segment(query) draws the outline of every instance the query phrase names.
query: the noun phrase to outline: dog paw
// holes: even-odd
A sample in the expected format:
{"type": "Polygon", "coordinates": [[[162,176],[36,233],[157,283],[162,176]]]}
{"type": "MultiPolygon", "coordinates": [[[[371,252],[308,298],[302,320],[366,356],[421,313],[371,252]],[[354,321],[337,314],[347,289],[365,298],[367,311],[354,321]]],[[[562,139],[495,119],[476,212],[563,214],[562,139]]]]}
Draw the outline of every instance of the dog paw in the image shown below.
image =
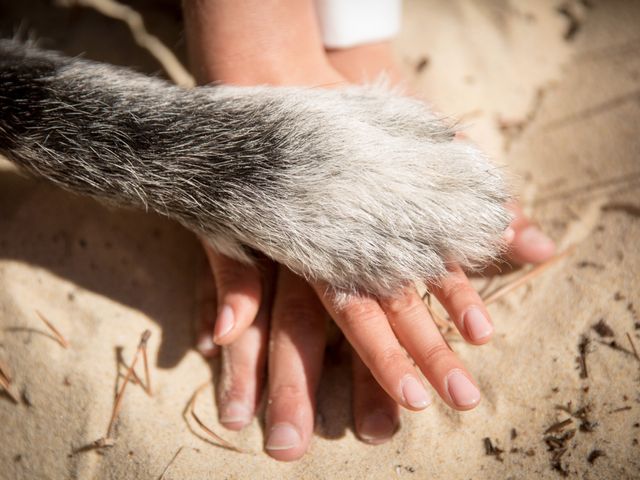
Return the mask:
{"type": "MultiPolygon", "coordinates": [[[[260,155],[268,160],[271,181],[264,185],[255,203],[243,215],[243,224],[233,226],[239,243],[260,251],[308,278],[325,281],[336,289],[387,296],[410,282],[432,281],[444,275],[450,262],[457,262],[468,269],[485,265],[500,252],[502,233],[511,219],[504,206],[508,197],[502,172],[470,143],[453,140],[454,130],[419,101],[374,89],[350,87],[342,90],[288,89],[254,89],[253,101],[260,98],[267,117],[257,116],[270,130],[272,148],[260,155]]],[[[216,242],[225,250],[232,253],[231,243],[228,239],[216,242]]]]}

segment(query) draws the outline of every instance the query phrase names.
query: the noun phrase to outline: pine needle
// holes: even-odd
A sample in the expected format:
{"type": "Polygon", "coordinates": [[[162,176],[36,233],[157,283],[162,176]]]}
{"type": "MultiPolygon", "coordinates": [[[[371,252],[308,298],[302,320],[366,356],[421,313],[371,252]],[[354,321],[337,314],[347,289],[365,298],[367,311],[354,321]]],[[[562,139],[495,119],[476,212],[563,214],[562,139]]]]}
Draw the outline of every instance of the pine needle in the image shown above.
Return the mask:
{"type": "Polygon", "coordinates": [[[145,330],[142,335],[132,361],[126,373],[122,384],[116,396],[110,420],[104,440],[110,440],[114,424],[120,411],[122,406],[122,402],[126,386],[132,378],[134,374],[134,369],[140,355],[140,354],[146,347],[147,342],[151,334],[150,330],[145,330]]]}
{"type": "Polygon", "coordinates": [[[564,251],[556,255],[550,259],[540,264],[519,278],[499,288],[483,299],[486,306],[498,300],[508,293],[526,283],[536,277],[560,260],[573,253],[575,249],[575,246],[571,246],[564,251]]]}
{"type": "Polygon", "coordinates": [[[240,453],[248,453],[247,451],[243,450],[221,437],[210,428],[199,418],[195,412],[195,410],[197,399],[201,392],[211,384],[209,380],[198,387],[193,394],[185,410],[185,413],[193,418],[193,419],[203,432],[204,432],[214,440],[219,445],[230,450],[240,453]]]}
{"type": "Polygon", "coordinates": [[[63,348],[67,349],[71,346],[67,340],[53,324],[43,315],[40,311],[36,310],[36,313],[42,321],[49,329],[51,331],[58,342],[63,348]]]}

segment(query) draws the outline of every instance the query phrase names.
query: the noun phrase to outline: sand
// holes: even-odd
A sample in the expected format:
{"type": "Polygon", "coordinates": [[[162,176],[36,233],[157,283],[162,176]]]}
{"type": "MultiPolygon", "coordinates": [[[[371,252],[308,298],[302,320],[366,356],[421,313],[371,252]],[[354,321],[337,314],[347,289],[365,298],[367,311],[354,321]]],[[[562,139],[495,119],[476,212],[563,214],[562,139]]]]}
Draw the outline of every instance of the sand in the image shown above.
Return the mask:
{"type": "MultiPolygon", "coordinates": [[[[415,89],[449,115],[463,117],[469,136],[514,173],[524,206],[563,248],[576,244],[576,253],[490,307],[498,331],[492,344],[481,348],[452,343],[479,382],[484,398],[479,408],[465,414],[452,411],[439,401],[423,413],[403,413],[401,431],[386,445],[370,446],[357,441],[352,427],[348,365],[329,360],[319,395],[317,431],[309,452],[300,462],[280,464],[262,452],[262,427],[257,419],[244,433],[229,433],[218,425],[210,387],[199,398],[197,414],[223,436],[251,452],[237,453],[209,444],[190,431],[181,414],[194,390],[217,371],[193,350],[197,272],[204,258],[192,233],[156,215],[108,208],[20,175],[7,163],[0,164],[0,359],[11,369],[20,404],[0,393],[0,478],[81,478],[158,479],[164,473],[164,479],[221,478],[557,478],[564,474],[585,478],[640,478],[640,362],[631,355],[627,333],[640,348],[640,197],[637,192],[640,181],[640,55],[640,3],[621,1],[568,2],[577,12],[576,28],[552,1],[443,2],[414,0],[406,2],[405,23],[395,46],[415,89]],[[149,347],[154,392],[151,398],[137,385],[128,385],[115,431],[116,444],[105,451],[76,451],[106,433],[117,381],[119,348],[128,363],[145,328],[152,332],[149,347]],[[71,342],[69,350],[56,343],[35,312],[42,311],[71,342]],[[577,361],[582,350],[587,370],[577,361]],[[592,327],[601,320],[611,329],[592,327]]],[[[125,26],[85,9],[62,9],[32,1],[0,5],[2,29],[21,24],[50,39],[45,45],[153,72],[160,69],[144,50],[135,47],[125,26]]],[[[181,54],[178,8],[169,2],[133,2],[148,20],[150,30],[181,54]]],[[[521,274],[517,272],[493,281],[496,286],[521,274]]]]}

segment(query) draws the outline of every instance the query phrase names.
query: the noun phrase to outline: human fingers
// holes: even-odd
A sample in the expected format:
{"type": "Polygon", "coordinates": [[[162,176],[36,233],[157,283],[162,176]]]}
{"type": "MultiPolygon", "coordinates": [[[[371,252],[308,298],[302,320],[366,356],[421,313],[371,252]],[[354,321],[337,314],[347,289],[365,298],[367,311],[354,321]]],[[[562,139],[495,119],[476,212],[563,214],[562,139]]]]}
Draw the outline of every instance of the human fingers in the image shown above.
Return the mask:
{"type": "Polygon", "coordinates": [[[366,443],[375,444],[385,443],[392,437],[399,427],[399,414],[398,405],[381,387],[356,352],[352,348],[352,363],[353,391],[352,402],[355,430],[358,437],[366,443]]]}
{"type": "Polygon", "coordinates": [[[514,216],[511,226],[514,232],[514,238],[510,245],[510,249],[507,255],[508,259],[516,264],[539,263],[552,257],[556,250],[555,243],[538,228],[524,213],[521,207],[516,202],[512,202],[506,206],[512,212],[514,216]]]}
{"type": "Polygon", "coordinates": [[[216,314],[216,294],[214,280],[209,263],[206,260],[201,267],[201,272],[198,281],[197,307],[196,348],[205,357],[212,357],[219,353],[219,346],[213,342],[213,336],[216,314]]]}
{"type": "Polygon", "coordinates": [[[269,358],[269,394],[266,415],[266,429],[267,435],[265,447],[269,455],[278,460],[289,461],[302,457],[306,451],[313,434],[316,389],[320,378],[325,344],[325,312],[315,293],[308,283],[284,267],[280,267],[274,301],[270,339],[269,358]]]}
{"type": "Polygon", "coordinates": [[[443,306],[461,334],[469,343],[480,345],[489,341],[494,330],[490,317],[479,294],[471,284],[467,276],[458,265],[450,265],[448,274],[438,282],[429,285],[429,289],[443,306]]]}
{"type": "Polygon", "coordinates": [[[426,306],[414,288],[408,288],[392,298],[381,299],[380,303],[387,316],[392,327],[399,340],[419,367],[429,382],[448,405],[459,410],[467,410],[475,407],[480,402],[480,393],[471,376],[461,361],[445,341],[432,319],[426,306]]]}
{"type": "Polygon", "coordinates": [[[222,351],[220,374],[216,390],[219,420],[225,427],[234,430],[240,430],[251,422],[260,399],[265,377],[265,368],[267,356],[267,342],[268,342],[272,284],[274,280],[273,275],[266,274],[263,290],[265,294],[260,309],[253,322],[233,343],[220,347],[222,351]]]}
{"type": "Polygon", "coordinates": [[[214,332],[214,342],[220,345],[228,345],[238,338],[254,320],[259,309],[261,301],[261,273],[255,265],[247,265],[213,251],[211,247],[205,244],[205,251],[214,274],[217,294],[217,311],[214,332]]]}
{"type": "Polygon", "coordinates": [[[314,287],[323,304],[365,364],[378,382],[395,402],[411,410],[422,410],[430,404],[431,398],[426,390],[416,369],[399,342],[377,300],[371,297],[353,296],[338,303],[334,292],[324,284],[315,283],[314,287]]]}

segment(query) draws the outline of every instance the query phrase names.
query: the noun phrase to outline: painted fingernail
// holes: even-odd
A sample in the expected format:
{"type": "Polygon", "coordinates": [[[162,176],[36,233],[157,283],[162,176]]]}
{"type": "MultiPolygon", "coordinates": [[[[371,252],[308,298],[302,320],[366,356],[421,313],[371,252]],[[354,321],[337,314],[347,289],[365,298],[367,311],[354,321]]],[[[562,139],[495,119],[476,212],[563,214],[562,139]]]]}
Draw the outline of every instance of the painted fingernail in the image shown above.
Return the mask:
{"type": "Polygon", "coordinates": [[[537,247],[542,248],[555,248],[554,242],[536,227],[532,225],[530,225],[520,232],[519,239],[519,243],[537,247]]]}
{"type": "Polygon", "coordinates": [[[502,237],[505,243],[509,244],[514,240],[515,236],[515,231],[512,227],[508,226],[504,231],[502,237]]]}
{"type": "Polygon", "coordinates": [[[405,401],[412,407],[416,409],[424,409],[431,403],[431,399],[421,382],[411,375],[406,375],[402,382],[401,390],[405,401]]]}
{"type": "Polygon", "coordinates": [[[463,322],[469,336],[474,340],[481,340],[491,336],[493,330],[493,326],[481,311],[477,307],[473,306],[466,311],[463,317],[463,322]]]}
{"type": "Polygon", "coordinates": [[[468,407],[476,405],[480,399],[480,393],[476,386],[470,381],[468,377],[459,370],[452,370],[446,378],[447,389],[455,405],[462,407],[468,407]]]}
{"type": "Polygon", "coordinates": [[[220,422],[226,424],[234,423],[247,424],[251,422],[252,413],[246,405],[237,401],[231,401],[223,407],[220,418],[220,422]]]}
{"type": "Polygon", "coordinates": [[[200,353],[206,356],[210,355],[214,353],[217,347],[213,341],[212,334],[209,332],[201,334],[198,340],[197,344],[197,348],[200,353]]]}
{"type": "Polygon", "coordinates": [[[280,423],[271,428],[265,448],[269,450],[286,450],[297,447],[301,442],[301,438],[297,430],[291,425],[287,423],[280,423]]]}
{"type": "Polygon", "coordinates": [[[228,305],[224,305],[221,309],[217,318],[215,328],[215,340],[222,338],[226,335],[233,329],[235,322],[233,309],[228,305]]]}
{"type": "Polygon", "coordinates": [[[365,442],[374,444],[382,442],[392,437],[395,431],[395,426],[390,416],[382,412],[376,412],[366,416],[362,421],[359,430],[359,436],[365,442]]]}

